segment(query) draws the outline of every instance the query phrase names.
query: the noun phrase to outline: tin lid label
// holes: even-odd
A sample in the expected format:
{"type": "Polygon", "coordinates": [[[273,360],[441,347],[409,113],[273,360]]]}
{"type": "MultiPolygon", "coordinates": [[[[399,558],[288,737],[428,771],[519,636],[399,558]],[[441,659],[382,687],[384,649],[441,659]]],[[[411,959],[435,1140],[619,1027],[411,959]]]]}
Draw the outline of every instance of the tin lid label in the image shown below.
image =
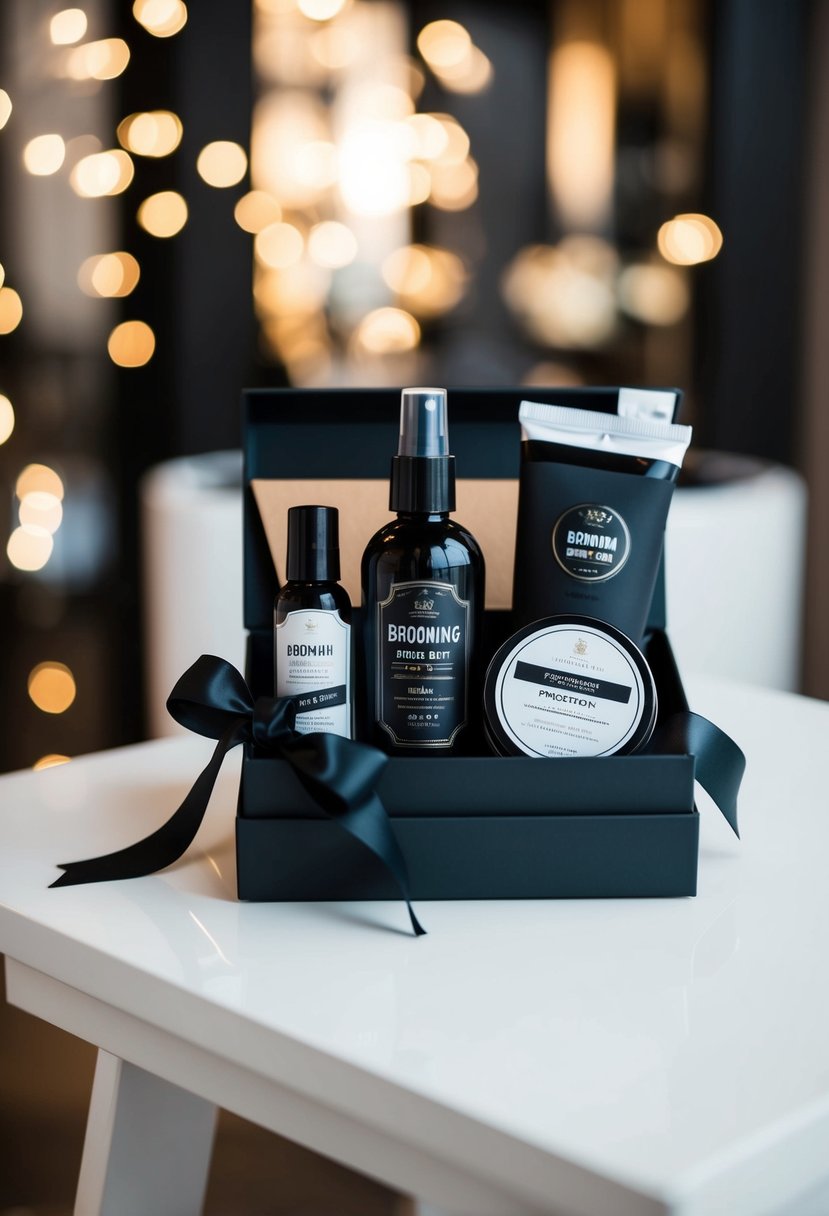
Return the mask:
{"type": "Polygon", "coordinates": [[[617,629],[587,617],[555,617],[529,625],[506,642],[493,659],[486,677],[485,706],[490,740],[501,754],[546,757],[606,756],[633,751],[649,738],[656,717],[656,692],[648,665],[635,644],[617,629]]]}

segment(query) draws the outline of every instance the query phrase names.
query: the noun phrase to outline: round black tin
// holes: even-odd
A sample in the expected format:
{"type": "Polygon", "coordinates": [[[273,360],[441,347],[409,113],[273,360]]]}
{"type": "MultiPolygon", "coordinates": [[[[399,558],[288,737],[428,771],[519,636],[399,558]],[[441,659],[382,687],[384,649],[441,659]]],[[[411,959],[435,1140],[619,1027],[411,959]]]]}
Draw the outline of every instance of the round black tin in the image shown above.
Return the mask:
{"type": "Polygon", "coordinates": [[[648,741],[656,723],[657,696],[652,673],[641,651],[632,640],[613,625],[583,615],[559,615],[538,620],[520,629],[499,648],[489,665],[485,679],[484,698],[485,735],[494,752],[504,756],[559,757],[624,755],[638,750],[648,741]]]}

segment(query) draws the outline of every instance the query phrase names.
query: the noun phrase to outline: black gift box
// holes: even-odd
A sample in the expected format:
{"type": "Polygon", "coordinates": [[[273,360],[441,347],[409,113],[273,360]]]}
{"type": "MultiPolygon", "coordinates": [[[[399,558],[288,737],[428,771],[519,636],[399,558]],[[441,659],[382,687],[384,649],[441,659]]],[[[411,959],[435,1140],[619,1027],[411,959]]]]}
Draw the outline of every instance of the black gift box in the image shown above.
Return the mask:
{"type": "MultiPolygon", "coordinates": [[[[498,758],[483,754],[464,758],[390,758],[378,789],[407,862],[412,899],[609,897],[694,895],[697,887],[698,819],[693,800],[694,758],[684,753],[589,759],[498,758]]],[[[265,483],[289,483],[296,502],[309,501],[295,481],[353,483],[355,491],[366,482],[386,483],[397,440],[399,393],[394,390],[278,390],[254,390],[244,394],[244,546],[245,624],[249,632],[247,676],[254,697],[272,695],[272,611],[279,584],[272,548],[278,552],[282,508],[270,511],[270,545],[262,489],[265,483]]],[[[373,855],[321,812],[285,761],[257,753],[251,744],[244,757],[236,826],[238,897],[251,900],[391,899],[400,894],[392,878],[373,855]]],[[[475,390],[450,390],[450,437],[460,479],[490,479],[507,492],[519,473],[518,405],[527,392],[517,389],[475,390]]],[[[661,717],[688,708],[665,631],[664,580],[660,577],[654,594],[645,649],[656,679],[661,717]]],[[[533,398],[616,413],[618,389],[534,389],[533,398]]],[[[491,653],[510,631],[508,612],[492,610],[485,614],[491,653]]],[[[376,524],[368,522],[361,542],[366,543],[376,524]]],[[[476,532],[459,507],[457,518],[476,532]]]]}

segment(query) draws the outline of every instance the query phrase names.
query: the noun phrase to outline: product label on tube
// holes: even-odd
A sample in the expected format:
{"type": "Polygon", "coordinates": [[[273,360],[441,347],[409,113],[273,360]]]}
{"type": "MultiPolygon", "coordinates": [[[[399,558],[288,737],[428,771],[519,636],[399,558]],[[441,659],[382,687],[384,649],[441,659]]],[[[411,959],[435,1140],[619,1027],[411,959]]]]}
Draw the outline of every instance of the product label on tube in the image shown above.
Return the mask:
{"type": "Polygon", "coordinates": [[[621,570],[628,558],[631,544],[630,533],[624,519],[610,507],[598,504],[588,503],[571,507],[558,517],[552,532],[552,546],[557,563],[573,578],[587,582],[599,582],[611,578],[621,570]]]}

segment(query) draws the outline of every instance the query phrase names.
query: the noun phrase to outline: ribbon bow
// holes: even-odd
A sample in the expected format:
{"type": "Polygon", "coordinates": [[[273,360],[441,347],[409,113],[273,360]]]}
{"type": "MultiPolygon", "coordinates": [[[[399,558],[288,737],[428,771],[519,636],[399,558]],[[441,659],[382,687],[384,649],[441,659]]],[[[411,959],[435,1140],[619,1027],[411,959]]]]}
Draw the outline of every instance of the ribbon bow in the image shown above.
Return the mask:
{"type": "Polygon", "coordinates": [[[215,656],[203,655],[178,680],[166,704],[172,718],[191,731],[218,740],[214,753],[177,810],[167,822],[142,841],[101,857],[59,865],[64,872],[51,886],[56,887],[149,875],[174,863],[191,844],[202,821],[225,755],[238,744],[253,742],[257,748],[285,759],[321,810],[377,856],[392,874],[406,903],[415,936],[425,934],[411,907],[406,864],[375,786],[388,760],[382,752],[370,746],[328,733],[299,734],[295,729],[296,706],[291,698],[253,698],[245,680],[229,662],[215,656]]]}

